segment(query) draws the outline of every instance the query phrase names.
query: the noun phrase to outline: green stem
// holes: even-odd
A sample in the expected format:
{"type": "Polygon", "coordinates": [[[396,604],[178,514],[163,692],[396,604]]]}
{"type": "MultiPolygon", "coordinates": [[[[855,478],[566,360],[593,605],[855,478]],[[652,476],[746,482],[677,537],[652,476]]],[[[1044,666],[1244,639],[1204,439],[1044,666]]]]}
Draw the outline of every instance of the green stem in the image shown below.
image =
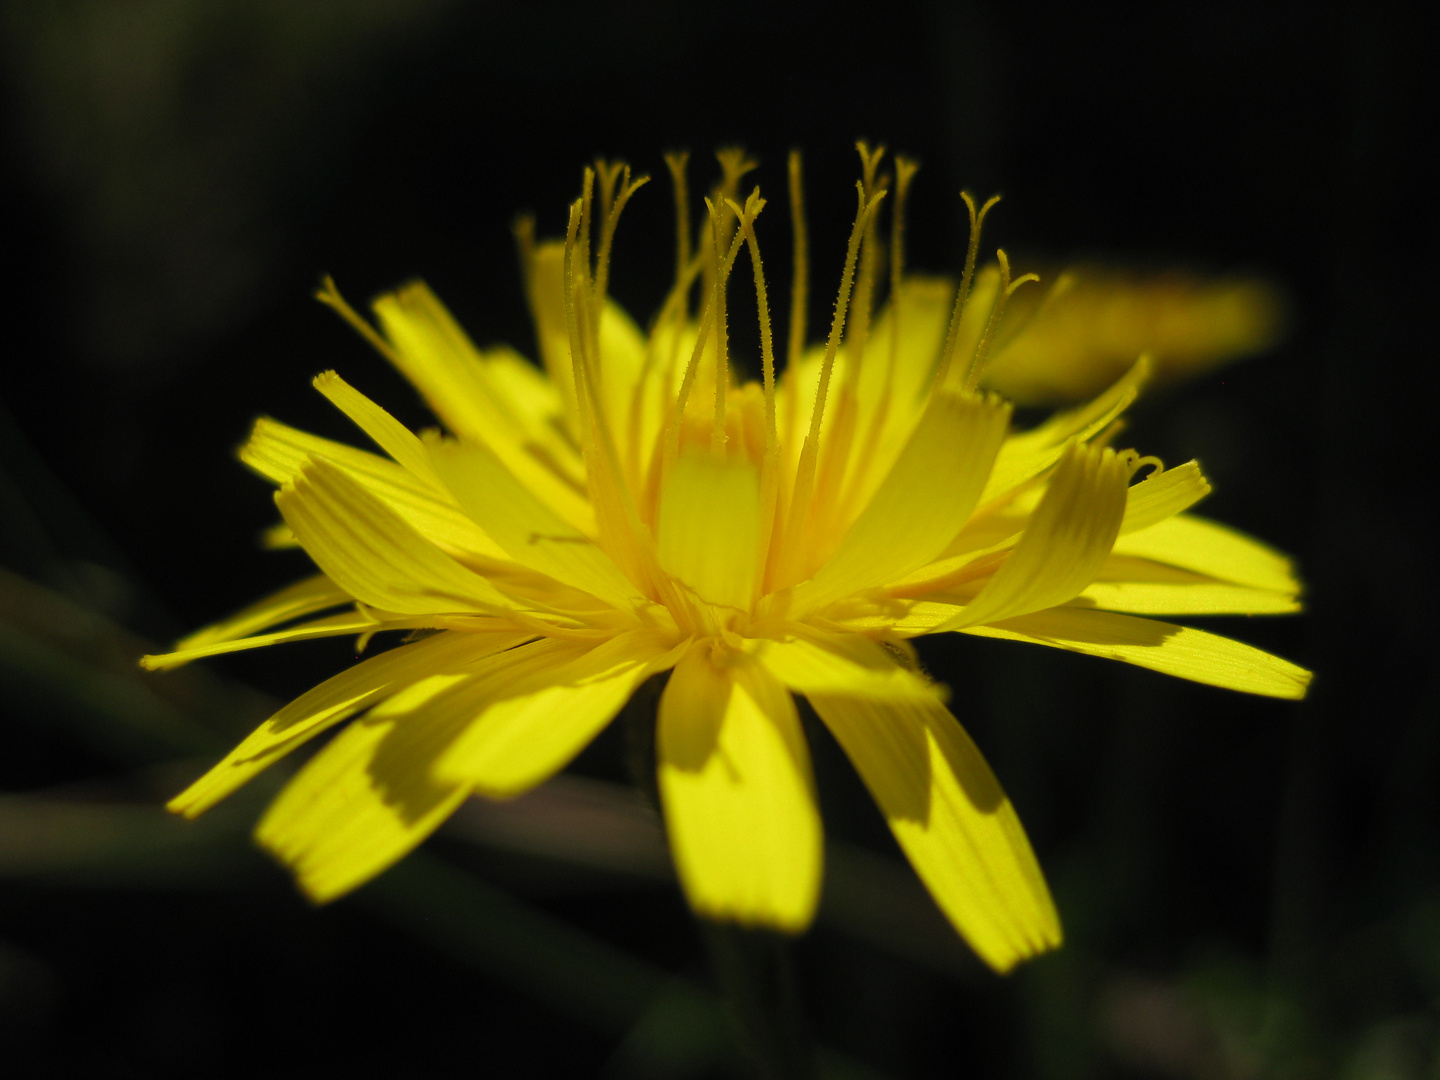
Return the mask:
{"type": "Polygon", "coordinates": [[[789,938],[773,931],[748,928],[700,919],[715,978],[739,1030],[740,1042],[764,1080],[809,1080],[815,1075],[811,1051],[803,1020],[789,938]]]}

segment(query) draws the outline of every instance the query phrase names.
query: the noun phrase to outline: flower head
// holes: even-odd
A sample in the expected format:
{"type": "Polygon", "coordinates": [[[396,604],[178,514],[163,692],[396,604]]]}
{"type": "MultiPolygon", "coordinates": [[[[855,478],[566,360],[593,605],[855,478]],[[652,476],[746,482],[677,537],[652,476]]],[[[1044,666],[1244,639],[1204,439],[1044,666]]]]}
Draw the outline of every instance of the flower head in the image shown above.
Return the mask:
{"type": "Polygon", "coordinates": [[[721,153],[722,176],[692,237],[683,156],[670,157],[680,223],[675,286],[646,334],[607,295],[609,257],[621,213],[640,184],[623,165],[588,169],[563,242],[537,243],[521,228],[525,272],[545,373],[507,349],[478,350],[423,283],[377,300],[375,330],[327,282],[322,294],[417,386],[446,429],[414,434],[331,371],[314,382],[384,453],[357,450],[261,418],[241,458],[278,485],[279,543],[299,543],[321,572],[144,662],[158,669],[216,653],[320,636],[409,630],[411,638],[340,673],[287,705],[169,805],[194,817],[309,738],[347,719],[352,723],[297,773],[261,820],[257,835],[317,901],[340,896],[405,855],[469,796],[515,797],[564,768],[651,675],[668,671],[656,722],[658,785],[676,867],[692,907],[708,916],[797,932],[812,920],[821,881],[822,830],[795,696],[803,696],[844,748],[934,899],[981,956],[998,970],[1059,944],[1059,920],[1019,820],[985,761],[946,706],[947,691],[919,671],[910,638],[948,631],[1053,645],[1252,693],[1300,698],[1309,675],[1289,663],[1222,637],[1136,616],[1295,611],[1298,587],[1285,560],[1257,543],[1186,512],[1209,488],[1195,462],[1172,468],[1108,444],[1146,376],[1143,361],[1091,403],[1019,433],[1006,402],[981,388],[995,330],[1016,287],[1003,252],[985,289],[972,289],[984,208],[971,207],[972,239],[960,285],[903,274],[903,206],[915,165],[901,158],[884,178],[880,153],[861,146],[863,176],[831,325],[823,345],[804,348],[807,263],[798,156],[789,166],[796,263],[787,371],[778,376],[756,222],[766,204],[757,189],[741,203],[742,154],[721,153]],[[743,255],[750,268],[760,320],[762,380],[739,381],[727,341],[729,281],[743,255]],[[878,227],[882,201],[892,203],[888,237],[878,227]]]}

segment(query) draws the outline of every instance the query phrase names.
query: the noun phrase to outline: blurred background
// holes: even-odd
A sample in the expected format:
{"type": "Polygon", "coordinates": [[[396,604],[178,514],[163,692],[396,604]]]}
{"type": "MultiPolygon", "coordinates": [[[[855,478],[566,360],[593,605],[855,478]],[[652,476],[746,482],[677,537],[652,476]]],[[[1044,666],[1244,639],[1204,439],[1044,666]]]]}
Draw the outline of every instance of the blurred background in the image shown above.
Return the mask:
{"type": "MultiPolygon", "coordinates": [[[[272,781],[186,825],[158,808],[270,709],[351,660],[350,641],[293,645],[143,676],[134,658],[305,573],[303,555],[259,549],[274,506],[233,452],[261,412],[331,437],[354,437],[308,381],[330,366],[417,428],[429,422],[414,393],[310,294],[327,272],[356,303],[416,275],[426,278],[478,340],[534,351],[509,232],[514,214],[535,211],[542,236],[560,232],[583,164],[604,153],[663,178],[662,151],[688,146],[694,186],[708,182],[714,148],[740,142],[762,162],[754,178],[777,202],[760,226],[773,290],[788,279],[782,200],[786,151],[805,150],[814,252],[812,328],[827,314],[852,210],[858,136],[921,159],[911,206],[911,264],[953,273],[964,259],[960,188],[1006,194],[988,235],[1021,270],[1087,258],[1131,268],[1265,276],[1288,296],[1289,336],[1270,352],[1143,399],[1125,441],[1174,464],[1198,456],[1217,488],[1202,511],[1293,552],[1309,587],[1306,615],[1282,620],[1187,620],[1270,649],[1318,672],[1300,706],[1204,688],[1103,661],[969,638],[921,643],[922,653],[1019,808],[1066,920],[1066,948],[1001,979],[972,959],[916,884],[838,748],[812,731],[830,847],[821,920],[795,948],[800,990],[824,1075],[867,1078],[1440,1077],[1440,683],[1436,683],[1436,503],[1423,490],[1433,413],[1436,204],[1419,161],[1434,42],[1430,20],[1403,4],[1014,5],[916,0],[706,7],[637,0],[519,6],[439,0],[12,0],[0,6],[0,230],[9,275],[0,381],[0,1066],[9,1075],[166,1075],[202,1065],[210,1075],[467,1068],[548,1076],[701,1077],[744,1075],[652,818],[626,788],[619,731],[604,736],[562,780],[509,807],[470,806],[416,855],[349,899],[314,910],[247,841],[272,781]]],[[[659,181],[631,204],[617,245],[613,292],[642,321],[661,301],[673,262],[670,196],[659,181]]]]}

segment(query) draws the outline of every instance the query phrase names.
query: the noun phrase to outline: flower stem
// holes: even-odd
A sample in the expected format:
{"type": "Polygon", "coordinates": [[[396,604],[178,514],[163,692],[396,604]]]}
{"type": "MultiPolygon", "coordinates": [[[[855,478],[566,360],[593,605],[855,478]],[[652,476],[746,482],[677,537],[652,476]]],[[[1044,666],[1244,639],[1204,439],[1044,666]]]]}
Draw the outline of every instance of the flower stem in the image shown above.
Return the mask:
{"type": "Polygon", "coordinates": [[[809,1041],[805,1029],[788,936],[775,932],[702,919],[698,919],[709,952],[713,974],[739,1033],[739,1041],[763,1080],[809,1080],[815,1075],[809,1041]]]}

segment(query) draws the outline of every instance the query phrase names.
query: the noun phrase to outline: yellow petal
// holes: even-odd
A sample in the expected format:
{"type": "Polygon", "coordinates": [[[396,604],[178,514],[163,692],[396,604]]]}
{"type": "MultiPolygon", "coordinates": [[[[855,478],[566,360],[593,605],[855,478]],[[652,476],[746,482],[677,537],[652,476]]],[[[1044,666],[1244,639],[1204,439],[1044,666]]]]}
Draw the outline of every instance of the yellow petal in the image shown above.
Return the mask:
{"type": "Polygon", "coordinates": [[[413,628],[417,620],[383,620],[366,611],[353,610],[311,621],[282,631],[249,637],[219,641],[193,648],[181,649],[165,654],[143,656],[139,662],[146,670],[167,670],[206,657],[278,644],[336,636],[370,634],[386,629],[413,628]]]}
{"type": "Polygon", "coordinates": [[[1299,611],[1301,606],[1294,594],[1216,581],[1209,577],[1142,559],[1112,554],[1097,580],[1089,586],[1071,603],[1080,606],[1148,615],[1215,614],[1278,614],[1299,611]]]}
{"type": "Polygon", "coordinates": [[[430,461],[419,439],[386,411],[348,384],[335,371],[326,371],[314,379],[314,386],[368,435],[401,466],[432,485],[438,486],[430,461]]]}
{"type": "Polygon", "coordinates": [[[1289,662],[1242,643],[1194,629],[1126,615],[1068,607],[1061,607],[963,631],[974,635],[1030,642],[1122,661],[1192,681],[1260,695],[1299,700],[1304,697],[1312,674],[1289,662]]]}
{"type": "Polygon", "coordinates": [[[1301,588],[1289,559],[1268,546],[1233,529],[1194,515],[1185,514],[1173,517],[1118,539],[1114,549],[1116,554],[1143,558],[1203,574],[1222,581],[1296,595],[1301,588]]]}
{"type": "MultiPolygon", "coordinates": [[[[564,297],[564,244],[556,240],[537,245],[531,265],[530,295],[543,364],[565,403],[572,430],[578,431],[572,360],[564,297]]],[[[630,422],[630,410],[637,381],[645,369],[646,339],[632,319],[613,300],[607,300],[601,316],[599,331],[600,363],[600,401],[613,430],[623,431],[630,422]]]]}
{"type": "Polygon", "coordinates": [[[1058,916],[1018,816],[977,748],[946,708],[937,701],[917,698],[894,702],[838,695],[810,694],[809,700],[846,752],[872,794],[914,868],[948,918],[982,958],[997,971],[1006,972],[1018,962],[1058,946],[1062,940],[1058,916]]]}
{"type": "MultiPolygon", "coordinates": [[[[557,431],[522,427],[526,412],[512,410],[491,384],[480,353],[434,294],[423,283],[415,282],[374,302],[374,309],[394,350],[397,364],[448,428],[462,439],[488,446],[520,481],[573,527],[591,533],[595,523],[584,491],[561,459],[567,455],[557,431]]],[[[568,454],[569,463],[574,463],[573,451],[568,454]]]]}
{"type": "Polygon", "coordinates": [[[896,655],[885,647],[859,634],[832,634],[797,625],[791,638],[761,642],[755,654],[757,661],[791,691],[802,694],[825,693],[892,700],[914,697],[943,701],[944,689],[898,664],[896,655]]]}
{"type": "Polygon", "coordinates": [[[239,454],[243,462],[280,486],[295,479],[312,458],[321,457],[335,464],[431,540],[457,552],[492,559],[506,559],[505,552],[463,513],[450,496],[399,465],[373,454],[306,433],[263,417],[256,422],[250,438],[239,454]]]}
{"type": "Polygon", "coordinates": [[[1068,602],[1097,577],[1114,544],[1125,511],[1128,468],[1112,451],[1074,443],[1059,465],[1046,492],[1012,553],[969,605],[954,618],[937,626],[935,632],[990,622],[1068,602]]]}
{"type": "Polygon", "coordinates": [[[1270,284],[1252,278],[1206,279],[1175,271],[1151,277],[1102,266],[1081,266],[1063,274],[1072,287],[1042,301],[1037,292],[1019,295],[1007,314],[1006,327],[1026,323],[996,355],[985,381],[1009,399],[1028,404],[1059,400],[1077,400],[1094,392],[1142,353],[1156,356],[1158,377],[1173,378],[1195,374],[1223,362],[1267,348],[1276,340],[1284,320],[1280,299],[1270,284]]]}
{"type": "Polygon", "coordinates": [[[1088,441],[1106,428],[1135,400],[1151,369],[1149,361],[1142,357],[1129,371],[1107,390],[1085,405],[1056,415],[1036,428],[1013,436],[1007,440],[999,455],[982,499],[987,502],[1048,469],[1058,461],[1070,440],[1088,441]]]}
{"type": "Polygon", "coordinates": [[[1210,485],[1201,472],[1198,463],[1192,460],[1176,467],[1148,477],[1128,489],[1126,509],[1120,530],[1121,535],[1147,528],[1189,508],[1210,492],[1210,485]]]}
{"type": "Polygon", "coordinates": [[[521,794],[558,772],[612,720],[642,681],[665,663],[672,646],[670,639],[648,629],[627,633],[591,649],[569,645],[554,648],[537,663],[499,667],[491,678],[464,696],[475,719],[434,766],[441,782],[463,782],[490,798],[508,798],[521,794]]]}
{"type": "Polygon", "coordinates": [[[443,785],[431,778],[431,762],[455,734],[454,726],[423,711],[400,719],[364,719],[351,725],[331,742],[294,777],[270,807],[256,829],[256,840],[292,870],[301,889],[317,904],[333,900],[375,876],[410,851],[446,819],[469,794],[465,786],[443,785]]]}
{"type": "Polygon", "coordinates": [[[705,451],[690,451],[677,458],[664,479],[657,521],[658,558],[662,567],[707,603],[744,610],[749,608],[754,597],[758,568],[761,525],[759,484],[756,467],[742,459],[715,460],[705,451]]]}
{"type": "Polygon", "coordinates": [[[720,669],[713,663],[705,645],[693,648],[676,667],[660,701],[657,738],[660,789],[673,858],[690,904],[698,913],[713,918],[798,933],[812,921],[821,881],[822,835],[809,758],[794,703],[788,692],[760,666],[746,660],[720,669]]]}
{"type": "Polygon", "coordinates": [[[166,805],[170,811],[193,819],[237,789],[280,758],[328,728],[426,678],[462,670],[485,657],[521,644],[528,636],[522,633],[477,634],[446,632],[384,652],[334,676],[287,704],[250,734],[219,763],[166,805]]]}
{"type": "Polygon", "coordinates": [[[809,582],[801,583],[794,591],[792,610],[799,617],[847,594],[895,580],[932,560],[950,543],[973,511],[1009,425],[1010,408],[997,398],[945,393],[935,397],[891,471],[831,557],[809,582]]]}
{"type": "Polygon", "coordinates": [[[514,606],[488,582],[450,558],[336,466],[322,459],[313,461],[275,496],[278,508],[310,556],[335,583],[360,601],[383,610],[404,614],[468,611],[500,612],[514,606]]]}
{"type": "Polygon", "coordinates": [[[424,441],[437,473],[468,514],[516,561],[626,610],[643,600],[638,591],[591,536],[577,531],[514,476],[500,459],[482,444],[443,439],[431,433],[424,441]]]}
{"type": "MultiPolygon", "coordinates": [[[[956,284],[944,278],[909,276],[903,282],[898,310],[893,296],[888,299],[872,327],[855,389],[857,407],[856,436],[849,465],[853,475],[849,483],[862,507],[889,471],[926,408],[930,386],[945,338],[956,284]]],[[[843,346],[836,359],[835,380],[842,387],[850,380],[851,350],[843,346]]]]}
{"type": "Polygon", "coordinates": [[[175,651],[183,651],[219,642],[241,638],[272,626],[350,602],[352,598],[323,575],[316,575],[294,584],[248,607],[229,618],[187,636],[176,643],[175,651]]]}

